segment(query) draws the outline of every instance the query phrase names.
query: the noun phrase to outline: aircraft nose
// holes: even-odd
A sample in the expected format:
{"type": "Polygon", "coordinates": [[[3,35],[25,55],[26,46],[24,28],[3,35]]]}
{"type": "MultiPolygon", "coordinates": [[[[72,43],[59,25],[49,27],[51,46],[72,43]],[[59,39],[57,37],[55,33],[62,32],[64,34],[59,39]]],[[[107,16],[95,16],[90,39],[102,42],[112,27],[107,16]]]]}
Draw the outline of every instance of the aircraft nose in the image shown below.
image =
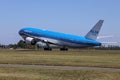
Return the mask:
{"type": "Polygon", "coordinates": [[[99,43],[99,46],[103,45],[101,44],[103,43],[99,43]]]}
{"type": "Polygon", "coordinates": [[[98,46],[101,46],[103,44],[99,43],[98,42],[98,46]]]}
{"type": "Polygon", "coordinates": [[[23,35],[24,31],[22,29],[19,31],[19,35],[23,35]]]}

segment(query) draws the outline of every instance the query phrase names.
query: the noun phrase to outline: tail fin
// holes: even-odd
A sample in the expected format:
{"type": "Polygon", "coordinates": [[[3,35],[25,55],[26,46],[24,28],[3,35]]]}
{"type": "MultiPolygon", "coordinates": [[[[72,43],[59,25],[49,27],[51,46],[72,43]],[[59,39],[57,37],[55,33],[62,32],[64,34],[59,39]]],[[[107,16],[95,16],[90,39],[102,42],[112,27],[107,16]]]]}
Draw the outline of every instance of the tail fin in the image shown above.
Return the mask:
{"type": "Polygon", "coordinates": [[[85,37],[86,38],[94,40],[96,40],[100,30],[104,21],[105,20],[99,20],[93,28],[89,31],[85,37]]]}

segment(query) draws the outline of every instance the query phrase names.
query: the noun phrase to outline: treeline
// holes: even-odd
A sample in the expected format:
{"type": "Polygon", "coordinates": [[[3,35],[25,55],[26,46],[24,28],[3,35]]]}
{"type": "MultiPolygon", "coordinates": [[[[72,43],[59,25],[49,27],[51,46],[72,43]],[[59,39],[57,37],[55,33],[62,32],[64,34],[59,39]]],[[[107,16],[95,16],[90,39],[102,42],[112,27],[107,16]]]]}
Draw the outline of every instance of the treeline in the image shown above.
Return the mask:
{"type": "MultiPolygon", "coordinates": [[[[27,44],[22,40],[21,40],[16,44],[12,44],[6,45],[0,44],[0,49],[38,49],[42,47],[37,44],[38,45],[31,45],[27,44]]],[[[103,50],[120,50],[120,46],[109,45],[107,46],[94,47],[82,48],[79,49],[90,49],[103,50]]]]}
{"type": "Polygon", "coordinates": [[[120,50],[120,46],[110,45],[106,46],[95,47],[95,49],[100,50],[120,50]]]}
{"type": "Polygon", "coordinates": [[[16,44],[12,44],[6,45],[0,44],[0,48],[3,49],[35,49],[40,47],[37,45],[31,45],[27,44],[22,40],[21,40],[16,44]]]}

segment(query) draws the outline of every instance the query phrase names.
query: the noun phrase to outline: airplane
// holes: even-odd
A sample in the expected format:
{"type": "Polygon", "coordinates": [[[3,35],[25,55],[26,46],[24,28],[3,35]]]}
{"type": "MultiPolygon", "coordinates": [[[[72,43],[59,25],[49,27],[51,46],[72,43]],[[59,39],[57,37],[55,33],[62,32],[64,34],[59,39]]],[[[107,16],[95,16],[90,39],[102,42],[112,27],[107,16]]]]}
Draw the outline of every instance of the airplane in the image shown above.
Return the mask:
{"type": "Polygon", "coordinates": [[[101,28],[104,21],[105,20],[99,20],[96,24],[84,37],[75,35],[62,33],[53,31],[46,30],[34,28],[29,27],[27,28],[22,28],[19,32],[19,34],[24,40],[27,44],[35,45],[39,42],[45,43],[46,44],[46,48],[45,46],[44,50],[48,50],[51,51],[52,49],[53,48],[49,45],[53,45],[60,46],[60,50],[63,51],[67,51],[69,47],[76,48],[86,47],[101,46],[102,43],[96,40],[101,28]]]}

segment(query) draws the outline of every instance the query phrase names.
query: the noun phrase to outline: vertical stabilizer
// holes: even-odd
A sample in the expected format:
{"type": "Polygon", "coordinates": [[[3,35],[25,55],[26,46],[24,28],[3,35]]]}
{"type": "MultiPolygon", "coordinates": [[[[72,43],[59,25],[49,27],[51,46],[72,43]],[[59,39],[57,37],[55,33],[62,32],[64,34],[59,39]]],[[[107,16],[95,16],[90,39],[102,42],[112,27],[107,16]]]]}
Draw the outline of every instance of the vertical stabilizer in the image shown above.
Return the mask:
{"type": "Polygon", "coordinates": [[[96,40],[100,30],[104,21],[105,20],[99,20],[93,28],[89,31],[85,37],[86,38],[94,40],[96,40]]]}

